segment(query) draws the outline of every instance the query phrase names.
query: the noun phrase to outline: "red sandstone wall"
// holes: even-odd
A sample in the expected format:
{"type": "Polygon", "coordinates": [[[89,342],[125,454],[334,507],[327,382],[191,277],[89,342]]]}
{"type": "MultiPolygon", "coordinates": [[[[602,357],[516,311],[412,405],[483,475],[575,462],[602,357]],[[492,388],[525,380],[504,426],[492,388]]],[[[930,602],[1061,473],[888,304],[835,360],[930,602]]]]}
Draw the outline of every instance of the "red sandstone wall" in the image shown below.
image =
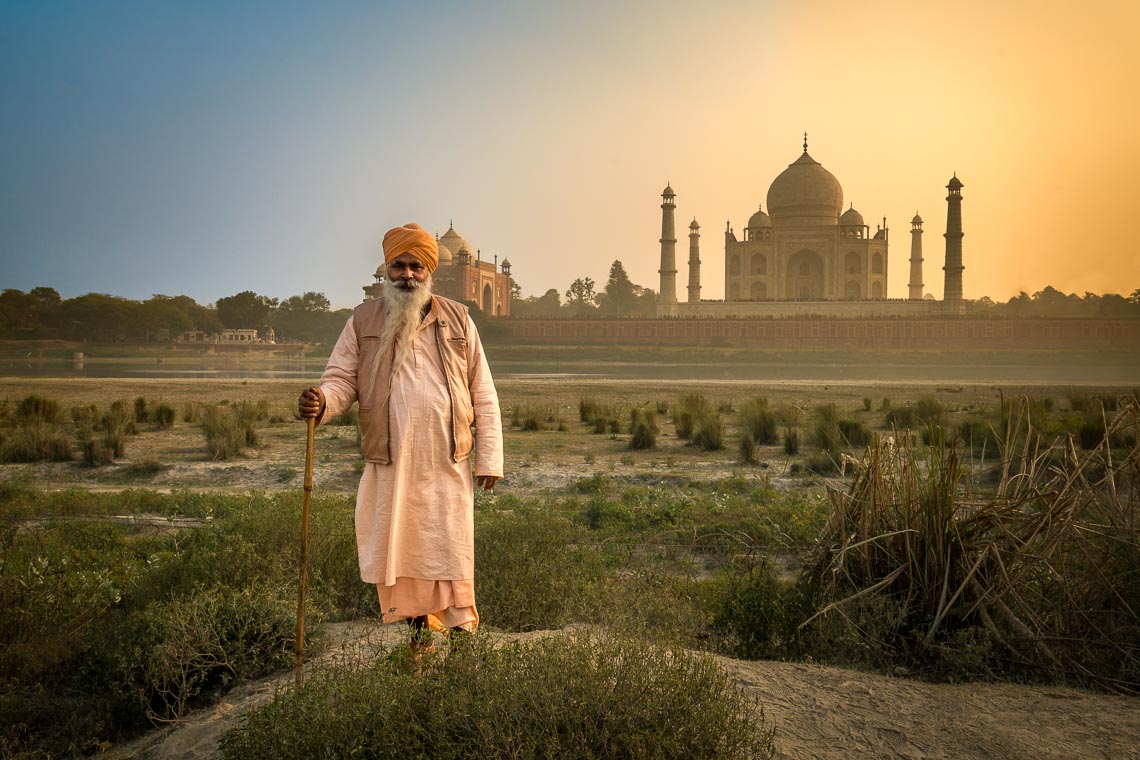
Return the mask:
{"type": "Polygon", "coordinates": [[[963,318],[952,319],[814,319],[625,319],[605,320],[583,319],[508,319],[497,323],[509,327],[514,339],[562,343],[647,343],[802,348],[846,348],[862,346],[884,348],[980,348],[1009,347],[1032,348],[1099,347],[1131,350],[1140,348],[1140,319],[1008,319],[994,320],[963,318]]]}

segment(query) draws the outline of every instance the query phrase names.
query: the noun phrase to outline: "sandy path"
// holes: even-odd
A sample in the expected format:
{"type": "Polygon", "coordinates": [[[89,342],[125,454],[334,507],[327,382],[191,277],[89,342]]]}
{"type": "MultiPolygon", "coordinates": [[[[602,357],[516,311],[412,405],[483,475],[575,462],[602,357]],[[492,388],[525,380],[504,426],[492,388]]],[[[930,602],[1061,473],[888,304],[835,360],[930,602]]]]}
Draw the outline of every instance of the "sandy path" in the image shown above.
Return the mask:
{"type": "MultiPolygon", "coordinates": [[[[1140,758],[1140,701],[1058,687],[1030,687],[1001,684],[932,684],[810,664],[742,661],[716,658],[744,687],[758,698],[775,730],[778,758],[952,758],[956,760],[1067,758],[1140,758]]],[[[200,759],[217,757],[217,740],[250,709],[270,699],[276,690],[290,686],[294,674],[290,671],[238,687],[216,706],[193,714],[180,724],[157,730],[109,753],[119,760],[200,759]]],[[[321,659],[356,658],[398,639],[400,630],[366,623],[327,625],[326,636],[332,643],[321,659]]],[[[544,636],[551,632],[523,634],[488,634],[508,640],[544,636]]]]}

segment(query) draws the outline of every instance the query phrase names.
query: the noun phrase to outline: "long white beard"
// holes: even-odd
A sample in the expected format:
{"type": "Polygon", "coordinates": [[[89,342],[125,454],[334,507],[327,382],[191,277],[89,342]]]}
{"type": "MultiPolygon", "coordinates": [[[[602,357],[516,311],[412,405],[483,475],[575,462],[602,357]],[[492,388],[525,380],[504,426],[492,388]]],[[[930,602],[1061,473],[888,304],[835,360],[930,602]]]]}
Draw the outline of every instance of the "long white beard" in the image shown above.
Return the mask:
{"type": "Polygon", "coordinates": [[[390,279],[383,282],[383,293],[386,309],[386,318],[380,341],[378,357],[384,357],[393,343],[395,347],[391,369],[393,375],[408,357],[411,353],[416,332],[422,320],[424,307],[431,299],[432,281],[430,275],[423,283],[413,283],[415,288],[405,288],[390,279]]]}

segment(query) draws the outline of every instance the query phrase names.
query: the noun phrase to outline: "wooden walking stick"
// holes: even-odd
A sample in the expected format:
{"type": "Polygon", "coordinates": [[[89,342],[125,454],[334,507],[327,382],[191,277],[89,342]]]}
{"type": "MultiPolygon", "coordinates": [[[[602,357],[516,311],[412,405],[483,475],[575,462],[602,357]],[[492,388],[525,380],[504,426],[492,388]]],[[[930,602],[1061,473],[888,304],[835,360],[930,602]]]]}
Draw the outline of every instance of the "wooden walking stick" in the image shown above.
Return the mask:
{"type": "Polygon", "coordinates": [[[305,626],[304,621],[307,571],[308,527],[311,495],[313,488],[313,465],[314,455],[315,417],[307,417],[306,422],[307,428],[305,472],[304,474],[301,536],[297,625],[295,641],[296,662],[295,679],[296,686],[300,688],[303,684],[303,657],[305,637],[305,626]]]}

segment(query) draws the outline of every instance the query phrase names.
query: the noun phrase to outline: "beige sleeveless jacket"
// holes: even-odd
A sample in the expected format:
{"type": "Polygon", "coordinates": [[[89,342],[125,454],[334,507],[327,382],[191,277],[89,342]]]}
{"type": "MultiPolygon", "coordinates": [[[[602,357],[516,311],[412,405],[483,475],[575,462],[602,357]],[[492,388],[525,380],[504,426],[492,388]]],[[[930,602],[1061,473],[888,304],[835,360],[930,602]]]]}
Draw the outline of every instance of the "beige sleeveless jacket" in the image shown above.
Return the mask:
{"type": "MultiPolygon", "coordinates": [[[[379,344],[386,316],[383,299],[374,299],[354,308],[353,323],[357,338],[358,357],[357,394],[359,405],[362,453],[365,461],[387,465],[392,461],[389,434],[389,402],[394,348],[390,348],[383,356],[379,356],[379,344]]],[[[468,337],[468,307],[451,300],[433,294],[431,308],[437,317],[434,323],[438,348],[446,374],[451,405],[451,458],[455,463],[467,459],[472,452],[474,412],[470,391],[467,355],[468,337]]]]}

